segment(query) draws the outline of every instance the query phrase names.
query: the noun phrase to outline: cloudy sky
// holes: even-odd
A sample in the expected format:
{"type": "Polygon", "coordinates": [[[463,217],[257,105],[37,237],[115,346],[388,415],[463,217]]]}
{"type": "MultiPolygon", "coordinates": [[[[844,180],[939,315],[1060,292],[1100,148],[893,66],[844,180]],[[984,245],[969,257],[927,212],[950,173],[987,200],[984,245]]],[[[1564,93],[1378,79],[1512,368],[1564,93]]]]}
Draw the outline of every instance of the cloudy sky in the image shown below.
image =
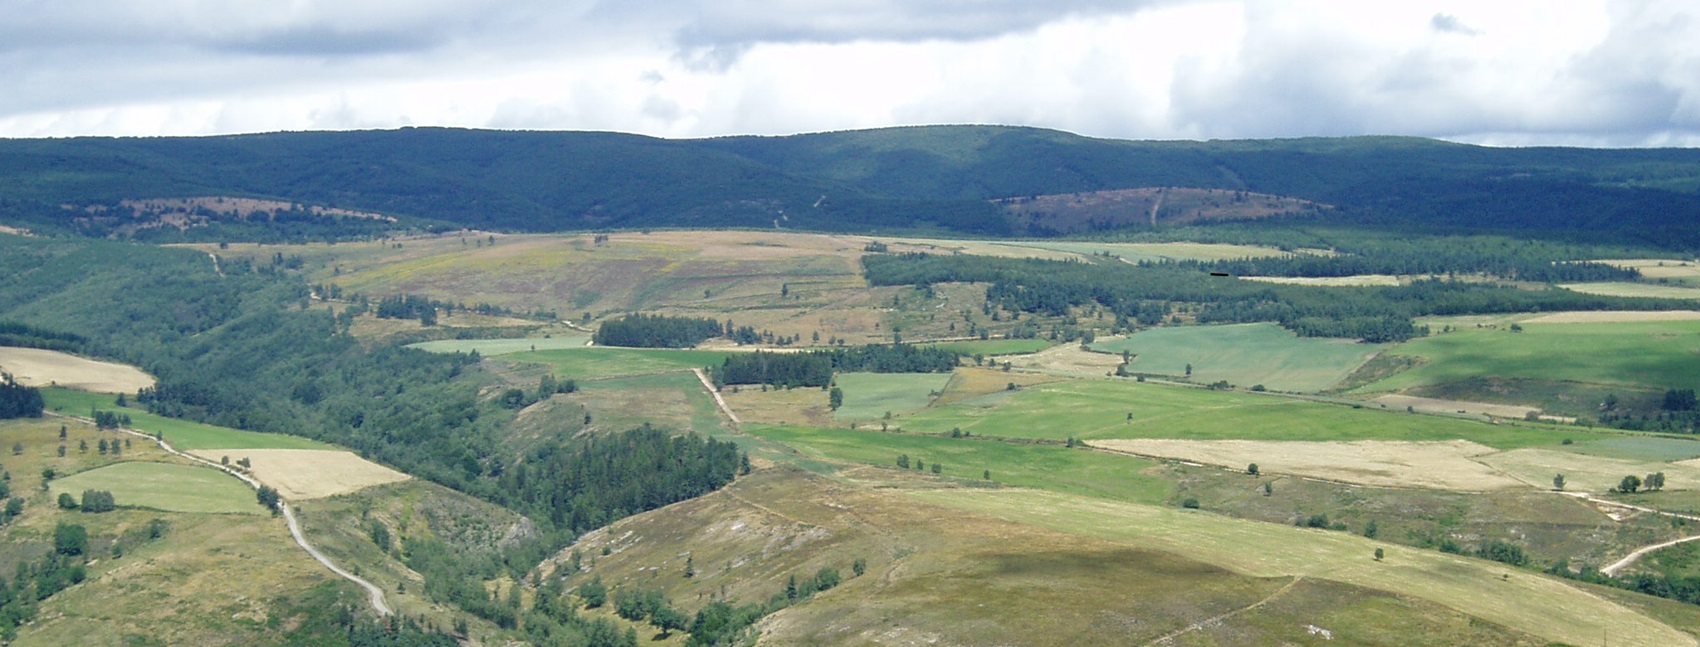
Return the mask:
{"type": "Polygon", "coordinates": [[[516,129],[609,130],[673,137],[793,133],[913,124],[988,123],[1042,126],[1102,137],[1154,140],[1406,133],[1497,145],[1700,146],[1700,2],[1688,0],[1055,0],[1042,4],[1031,0],[248,0],[0,0],[0,136],[175,135],[436,125],[516,129]]]}

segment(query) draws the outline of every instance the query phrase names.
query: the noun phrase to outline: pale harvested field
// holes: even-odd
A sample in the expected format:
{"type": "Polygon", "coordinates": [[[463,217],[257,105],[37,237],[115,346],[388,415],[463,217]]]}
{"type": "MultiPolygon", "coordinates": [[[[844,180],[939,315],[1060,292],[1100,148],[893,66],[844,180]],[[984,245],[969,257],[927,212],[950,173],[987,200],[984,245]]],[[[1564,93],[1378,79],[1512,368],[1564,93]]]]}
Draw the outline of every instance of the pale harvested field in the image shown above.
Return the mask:
{"type": "Polygon", "coordinates": [[[1700,277],[1700,263],[1689,261],[1662,259],[1615,259],[1596,261],[1603,264],[1639,271],[1645,278],[1685,278],[1700,277]]]}
{"type": "Polygon", "coordinates": [[[1640,283],[1620,282],[1600,282],[1596,283],[1581,283],[1561,284],[1559,287],[1582,293],[1610,296],[1668,298],[1673,299],[1700,299],[1700,289],[1640,283]]]}
{"type": "Polygon", "coordinates": [[[877,240],[887,244],[892,252],[921,252],[935,254],[953,254],[957,253],[1008,258],[1033,258],[1057,260],[1084,260],[1084,255],[1066,251],[1023,246],[1017,243],[939,239],[913,238],[890,238],[874,237],[866,240],[877,240]]]}
{"type": "Polygon", "coordinates": [[[1303,476],[1368,485],[1469,491],[1523,489],[1529,486],[1477,462],[1477,458],[1498,451],[1490,447],[1463,440],[1436,442],[1376,441],[1323,442],[1301,441],[1257,441],[1235,440],[1203,441],[1166,439],[1113,439],[1087,441],[1090,446],[1116,451],[1242,469],[1255,462],[1262,472],[1303,476]]]}
{"type": "Polygon", "coordinates": [[[1644,478],[1648,474],[1663,471],[1666,476],[1666,489],[1700,489],[1700,462],[1688,461],[1673,463],[1631,460],[1587,455],[1557,450],[1523,448],[1480,457],[1480,461],[1539,487],[1550,487],[1555,474],[1564,474],[1567,481],[1566,490],[1602,492],[1619,484],[1625,475],[1634,475],[1644,478]]]}
{"type": "Polygon", "coordinates": [[[859,257],[869,238],[856,236],[771,232],[735,231],[661,231],[647,234],[635,233],[611,234],[610,243],[674,245],[687,248],[695,248],[699,259],[766,260],[824,255],[842,255],[859,257]]]}
{"type": "Polygon", "coordinates": [[[20,383],[30,386],[46,386],[55,385],[88,391],[106,393],[131,393],[154,384],[155,379],[133,366],[89,359],[57,351],[12,347],[0,347],[0,370],[10,374],[20,383]]]}
{"type": "Polygon", "coordinates": [[[1078,344],[1063,344],[1032,354],[1005,356],[998,358],[1010,363],[1013,368],[1039,371],[1054,374],[1097,377],[1113,372],[1122,361],[1120,355],[1080,350],[1078,344]]]}
{"type": "Polygon", "coordinates": [[[1374,398],[1372,402],[1386,405],[1389,409],[1403,409],[1409,407],[1421,412],[1438,413],[1461,413],[1493,416],[1504,418],[1523,418],[1530,412],[1539,412],[1538,408],[1531,407],[1428,398],[1404,395],[1389,394],[1374,398]]]}
{"type": "Polygon", "coordinates": [[[1403,283],[1400,276],[1372,274],[1337,277],[1286,277],[1264,276],[1245,276],[1237,277],[1243,280],[1281,284],[1320,286],[1397,286],[1403,283]]]}
{"type": "Polygon", "coordinates": [[[287,499],[300,500],[320,498],[353,492],[376,485],[407,480],[408,475],[363,459],[351,452],[337,450],[264,449],[220,449],[216,450],[195,450],[188,453],[217,462],[228,456],[232,464],[245,457],[252,462],[251,475],[259,481],[276,489],[287,499]]]}
{"type": "Polygon", "coordinates": [[[1692,310],[1674,310],[1672,311],[1587,311],[1551,313],[1523,320],[1527,323],[1617,323],[1659,321],[1681,321],[1700,320],[1700,311],[1692,310]]]}

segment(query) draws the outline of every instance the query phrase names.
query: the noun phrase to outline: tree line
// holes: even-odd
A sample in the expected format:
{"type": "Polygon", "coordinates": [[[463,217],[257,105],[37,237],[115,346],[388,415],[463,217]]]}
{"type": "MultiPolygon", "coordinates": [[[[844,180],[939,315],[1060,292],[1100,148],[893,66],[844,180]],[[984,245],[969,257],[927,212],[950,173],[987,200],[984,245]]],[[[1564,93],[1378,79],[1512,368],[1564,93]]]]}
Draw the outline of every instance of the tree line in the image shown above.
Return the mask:
{"type": "Polygon", "coordinates": [[[593,336],[594,343],[605,346],[660,348],[686,348],[693,347],[708,339],[731,333],[723,330],[722,325],[714,319],[693,317],[639,314],[633,314],[603,322],[593,336]]]}
{"type": "Polygon", "coordinates": [[[1073,308],[1097,304],[1116,314],[1119,320],[1149,321],[1185,306],[1200,323],[1275,322],[1302,336],[1359,338],[1370,342],[1396,342],[1427,333],[1412,321],[1419,316],[1566,310],[1663,310],[1687,307],[1675,300],[1598,296],[1557,289],[1525,290],[1509,286],[1439,279],[1389,287],[1329,287],[1273,284],[1243,281],[1173,264],[1134,266],[1128,264],[997,258],[970,255],[884,254],[863,256],[864,274],[873,285],[926,285],[943,282],[988,282],[987,299],[1006,309],[1064,318],[1073,308]]]}
{"type": "Polygon", "coordinates": [[[950,372],[959,364],[961,354],[942,349],[897,343],[886,345],[872,345],[812,350],[794,353],[769,353],[760,351],[730,355],[718,366],[707,367],[715,384],[721,386],[732,384],[767,384],[783,388],[800,387],[824,387],[830,385],[835,372],[915,373],[950,372]]]}

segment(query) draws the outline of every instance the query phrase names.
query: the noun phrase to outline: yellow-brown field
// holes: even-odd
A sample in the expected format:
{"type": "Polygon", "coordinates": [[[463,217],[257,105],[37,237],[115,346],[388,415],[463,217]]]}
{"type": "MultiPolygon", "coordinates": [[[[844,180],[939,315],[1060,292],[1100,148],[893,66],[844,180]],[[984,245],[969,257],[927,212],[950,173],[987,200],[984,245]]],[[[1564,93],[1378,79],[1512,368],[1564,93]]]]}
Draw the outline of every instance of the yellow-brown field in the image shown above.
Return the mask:
{"type": "Polygon", "coordinates": [[[409,479],[408,475],[363,459],[351,452],[335,450],[268,449],[238,449],[234,450],[196,450],[189,453],[219,463],[227,456],[232,464],[246,457],[251,462],[250,473],[259,481],[276,489],[287,499],[313,499],[354,492],[364,488],[409,479]]]}
{"type": "Polygon", "coordinates": [[[47,386],[54,385],[103,393],[132,393],[155,384],[153,377],[132,366],[89,359],[57,351],[28,348],[0,347],[0,371],[10,374],[20,383],[31,386],[47,386]]]}

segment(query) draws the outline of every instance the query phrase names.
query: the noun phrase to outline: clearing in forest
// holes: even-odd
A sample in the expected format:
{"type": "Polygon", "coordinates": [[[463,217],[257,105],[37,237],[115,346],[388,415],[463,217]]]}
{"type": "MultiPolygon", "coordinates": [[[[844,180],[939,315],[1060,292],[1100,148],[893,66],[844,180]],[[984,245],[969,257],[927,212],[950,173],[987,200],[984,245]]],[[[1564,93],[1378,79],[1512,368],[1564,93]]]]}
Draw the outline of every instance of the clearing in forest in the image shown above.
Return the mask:
{"type": "Polygon", "coordinates": [[[590,335],[555,335],[545,338],[515,338],[460,340],[442,340],[409,344],[408,347],[435,353],[470,353],[476,350],[481,356],[488,357],[514,353],[565,349],[586,347],[590,340],[590,335]]]}
{"type": "Polygon", "coordinates": [[[1579,283],[1561,284],[1560,287],[1577,292],[1608,296],[1665,298],[1670,299],[1700,299],[1700,289],[1644,283],[1622,282],[1598,282],[1594,283],[1579,283]]]}
{"type": "Polygon", "coordinates": [[[1126,351],[1133,357],[1128,372],[1186,377],[1191,366],[1190,381],[1207,384],[1223,380],[1242,388],[1261,384],[1272,390],[1302,392],[1322,391],[1340,382],[1387,345],[1358,343],[1352,340],[1300,337],[1271,323],[1164,327],[1145,330],[1124,338],[1096,342],[1091,345],[1092,350],[1118,355],[1126,351]]]}
{"type": "Polygon", "coordinates": [[[1315,286],[1336,287],[1367,286],[1397,286],[1403,283],[1402,277],[1390,275],[1370,274],[1362,275],[1331,277],[1290,277],[1268,276],[1244,276],[1236,277],[1244,280],[1268,283],[1315,286]]]}
{"type": "Polygon", "coordinates": [[[112,492],[117,505],[142,507],[174,512],[259,514],[265,512],[258,504],[252,489],[234,477],[209,467],[141,461],[129,461],[75,474],[50,481],[50,493],[56,497],[64,492],[80,500],[84,490],[102,490],[112,492]]]}
{"type": "Polygon", "coordinates": [[[134,366],[89,359],[57,351],[16,347],[0,347],[0,371],[11,374],[20,384],[39,387],[53,385],[103,393],[134,393],[140,389],[153,386],[155,379],[134,366]]]}
{"type": "Polygon", "coordinates": [[[232,465],[245,458],[251,462],[250,474],[257,480],[276,489],[287,499],[313,499],[354,492],[371,486],[407,480],[408,475],[363,459],[351,452],[337,450],[266,449],[233,449],[229,450],[197,450],[190,453],[202,458],[222,463],[227,457],[232,465]]]}
{"type": "Polygon", "coordinates": [[[1526,489],[1528,484],[1506,476],[1474,460],[1497,450],[1465,440],[1430,442],[1375,441],[1325,442],[1224,440],[1208,441],[1165,439],[1110,439],[1089,441],[1088,445],[1114,451],[1241,469],[1256,463],[1261,471],[1384,487],[1410,487],[1470,491],[1526,489]]]}

